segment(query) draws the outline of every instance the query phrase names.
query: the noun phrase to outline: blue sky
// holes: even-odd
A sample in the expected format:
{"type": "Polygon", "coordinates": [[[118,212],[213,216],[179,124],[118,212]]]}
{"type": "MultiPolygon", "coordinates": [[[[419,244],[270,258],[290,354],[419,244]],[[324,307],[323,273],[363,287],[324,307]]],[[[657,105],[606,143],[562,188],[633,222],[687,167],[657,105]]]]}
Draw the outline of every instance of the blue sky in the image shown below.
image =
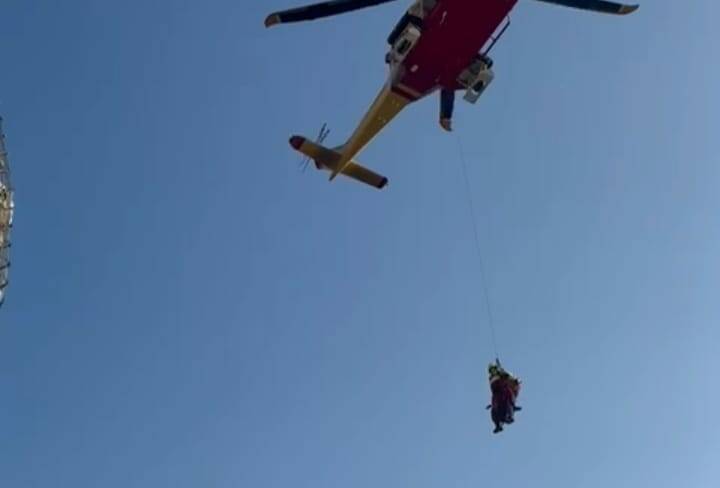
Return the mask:
{"type": "Polygon", "coordinates": [[[383,192],[299,169],[286,140],[291,133],[314,135],[324,121],[332,128],[328,143],[342,143],[384,80],[384,39],[405,6],[401,2],[329,21],[264,30],[264,15],[293,2],[25,2],[11,0],[2,6],[0,100],[17,192],[11,287],[0,316],[0,485],[4,487],[407,487],[715,487],[720,481],[720,425],[716,419],[720,300],[720,193],[720,105],[715,2],[647,1],[634,16],[617,19],[523,1],[514,9],[512,26],[494,52],[496,80],[476,107],[458,102],[453,136],[438,129],[436,99],[409,107],[358,159],[391,178],[383,192]],[[458,139],[467,161],[502,360],[526,382],[518,422],[500,436],[491,435],[484,370],[492,353],[459,157],[458,139]]]}

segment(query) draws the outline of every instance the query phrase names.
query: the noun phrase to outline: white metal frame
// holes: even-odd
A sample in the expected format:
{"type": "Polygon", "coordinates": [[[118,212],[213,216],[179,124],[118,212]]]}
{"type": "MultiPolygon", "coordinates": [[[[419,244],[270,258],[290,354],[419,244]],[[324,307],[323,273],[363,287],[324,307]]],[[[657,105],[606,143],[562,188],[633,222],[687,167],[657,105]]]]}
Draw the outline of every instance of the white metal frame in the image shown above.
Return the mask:
{"type": "Polygon", "coordinates": [[[10,265],[10,235],[13,222],[14,206],[14,191],[11,183],[9,162],[4,139],[5,139],[2,127],[2,119],[0,116],[0,307],[4,301],[7,288],[9,282],[8,278],[10,265]]]}

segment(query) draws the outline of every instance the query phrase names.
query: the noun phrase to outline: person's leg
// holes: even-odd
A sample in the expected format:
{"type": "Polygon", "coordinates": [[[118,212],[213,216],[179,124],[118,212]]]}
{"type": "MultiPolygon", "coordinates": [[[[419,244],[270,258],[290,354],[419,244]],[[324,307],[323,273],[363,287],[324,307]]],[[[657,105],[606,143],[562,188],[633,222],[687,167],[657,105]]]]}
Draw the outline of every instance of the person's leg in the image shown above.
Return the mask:
{"type": "Polygon", "coordinates": [[[491,412],[491,418],[495,426],[493,433],[498,433],[502,431],[503,431],[503,425],[502,427],[503,419],[502,412],[500,412],[496,409],[492,409],[491,412]]]}
{"type": "Polygon", "coordinates": [[[452,118],[454,110],[455,94],[454,90],[442,88],[440,94],[440,126],[447,131],[452,131],[452,118]]]}

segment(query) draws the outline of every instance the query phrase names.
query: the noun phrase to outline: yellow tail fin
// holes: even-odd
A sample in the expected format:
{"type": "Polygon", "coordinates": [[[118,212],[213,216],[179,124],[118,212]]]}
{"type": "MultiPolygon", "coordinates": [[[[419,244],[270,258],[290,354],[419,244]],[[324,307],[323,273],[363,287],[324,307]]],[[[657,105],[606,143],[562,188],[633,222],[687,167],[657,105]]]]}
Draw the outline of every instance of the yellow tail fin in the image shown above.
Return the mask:
{"type": "MultiPolygon", "coordinates": [[[[324,170],[333,173],[338,169],[338,163],[341,159],[341,155],[337,150],[328,148],[313,142],[301,136],[294,136],[290,138],[290,145],[299,152],[313,159],[318,170],[324,170]]],[[[372,171],[362,166],[355,161],[352,161],[341,170],[341,174],[379,189],[384,188],[388,182],[387,178],[372,171]]]]}

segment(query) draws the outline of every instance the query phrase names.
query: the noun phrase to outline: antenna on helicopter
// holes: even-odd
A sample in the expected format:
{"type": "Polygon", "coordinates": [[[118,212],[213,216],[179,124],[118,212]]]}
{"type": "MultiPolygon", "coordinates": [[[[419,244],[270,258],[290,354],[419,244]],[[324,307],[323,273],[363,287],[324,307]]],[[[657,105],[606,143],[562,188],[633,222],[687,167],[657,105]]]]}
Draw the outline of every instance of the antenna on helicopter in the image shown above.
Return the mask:
{"type": "Polygon", "coordinates": [[[504,24],[501,29],[497,34],[494,33],[490,38],[490,43],[488,47],[484,50],[483,55],[487,56],[506,31],[511,25],[511,20],[509,14],[505,20],[504,24]]]}
{"type": "MultiPolygon", "coordinates": [[[[322,145],[322,144],[330,132],[330,131],[327,127],[327,123],[324,123],[321,128],[317,137],[315,141],[318,145],[322,145]]],[[[303,173],[304,173],[308,166],[311,161],[311,157],[306,156],[300,161],[300,166],[303,173]]]]}

